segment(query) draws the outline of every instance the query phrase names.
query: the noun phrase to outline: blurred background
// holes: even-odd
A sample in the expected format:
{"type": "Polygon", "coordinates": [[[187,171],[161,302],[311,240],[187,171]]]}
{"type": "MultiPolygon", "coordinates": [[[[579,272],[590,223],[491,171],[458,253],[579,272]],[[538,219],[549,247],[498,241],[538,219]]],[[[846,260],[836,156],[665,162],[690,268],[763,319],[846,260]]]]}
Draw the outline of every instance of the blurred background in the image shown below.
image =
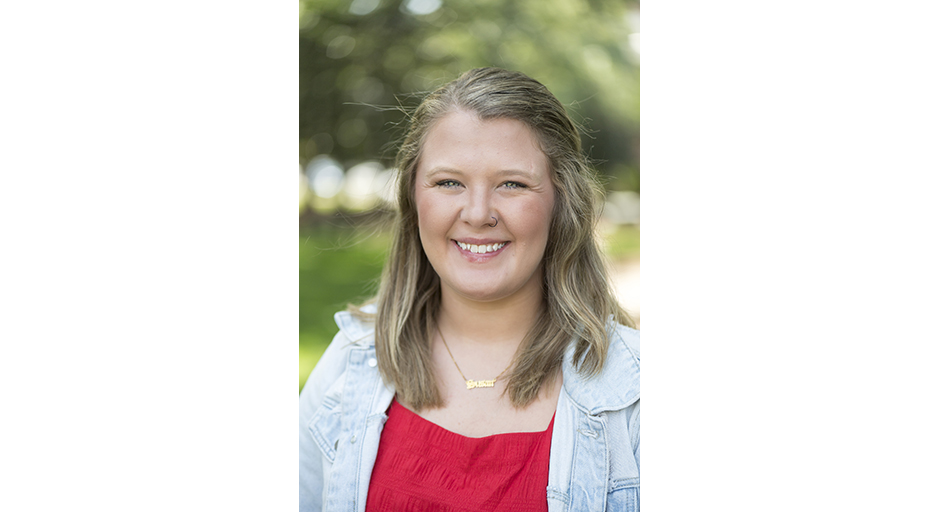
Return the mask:
{"type": "Polygon", "coordinates": [[[394,155],[405,127],[403,109],[414,108],[425,94],[474,67],[495,66],[521,71],[547,86],[567,107],[572,118],[581,125],[584,148],[605,181],[608,196],[599,230],[614,272],[613,279],[622,303],[639,323],[640,135],[639,125],[640,11],[638,0],[301,0],[299,31],[300,59],[299,166],[300,388],[336,332],[332,314],[375,293],[389,238],[381,223],[391,209],[394,155]]]}

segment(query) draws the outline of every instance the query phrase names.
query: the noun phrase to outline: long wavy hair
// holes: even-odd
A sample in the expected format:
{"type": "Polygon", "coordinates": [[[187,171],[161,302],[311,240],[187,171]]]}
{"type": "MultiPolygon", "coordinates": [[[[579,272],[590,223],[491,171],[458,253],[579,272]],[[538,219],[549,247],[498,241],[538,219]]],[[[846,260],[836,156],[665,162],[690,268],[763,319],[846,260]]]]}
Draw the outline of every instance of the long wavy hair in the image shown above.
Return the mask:
{"type": "Polygon", "coordinates": [[[580,134],[561,103],[544,85],[521,73],[495,68],[481,68],[471,70],[428,95],[409,117],[410,125],[396,159],[398,174],[398,209],[394,223],[393,242],[376,297],[375,338],[378,367],[384,380],[394,386],[401,399],[418,410],[444,406],[432,371],[431,342],[441,301],[440,280],[426,256],[419,237],[417,210],[414,197],[417,165],[425,138],[436,122],[448,114],[459,110],[473,112],[483,120],[505,118],[521,121],[532,130],[549,161],[555,202],[543,264],[543,308],[515,355],[506,390],[514,407],[522,408],[535,401],[544,383],[560,369],[568,344],[575,343],[574,362],[577,370],[588,377],[602,370],[608,347],[608,319],[633,327],[633,321],[616,300],[609,283],[608,272],[594,233],[603,195],[595,173],[582,152],[580,134]]]}

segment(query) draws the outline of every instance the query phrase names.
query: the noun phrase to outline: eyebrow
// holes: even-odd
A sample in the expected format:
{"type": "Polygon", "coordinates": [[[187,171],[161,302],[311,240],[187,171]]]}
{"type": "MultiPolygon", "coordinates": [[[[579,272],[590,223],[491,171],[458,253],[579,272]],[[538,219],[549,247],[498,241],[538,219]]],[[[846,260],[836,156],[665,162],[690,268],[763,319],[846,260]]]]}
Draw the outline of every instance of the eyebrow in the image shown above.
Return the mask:
{"type": "Polygon", "coordinates": [[[437,167],[427,172],[426,177],[428,178],[432,178],[440,174],[448,173],[462,175],[464,173],[458,170],[445,167],[437,167]]]}
{"type": "MultiPolygon", "coordinates": [[[[514,176],[525,177],[536,181],[536,175],[530,172],[516,169],[505,169],[494,172],[496,176],[500,177],[514,176]]],[[[438,175],[447,173],[462,176],[466,174],[463,171],[447,167],[437,167],[430,170],[425,176],[429,179],[438,175]]]]}

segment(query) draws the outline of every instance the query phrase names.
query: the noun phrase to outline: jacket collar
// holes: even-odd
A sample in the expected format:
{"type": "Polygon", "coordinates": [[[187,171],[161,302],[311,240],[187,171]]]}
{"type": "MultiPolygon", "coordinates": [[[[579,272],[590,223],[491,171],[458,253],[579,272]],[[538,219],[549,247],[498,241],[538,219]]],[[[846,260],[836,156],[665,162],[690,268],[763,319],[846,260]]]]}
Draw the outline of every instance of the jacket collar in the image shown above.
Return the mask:
{"type": "MultiPolygon", "coordinates": [[[[369,345],[374,346],[374,337],[370,337],[374,332],[374,323],[364,321],[354,316],[349,311],[341,311],[334,314],[334,319],[337,325],[347,339],[354,343],[358,343],[364,341],[369,345]]],[[[369,304],[361,308],[361,311],[368,314],[376,314],[378,308],[373,304],[369,304]]]]}
{"type": "Polygon", "coordinates": [[[573,357],[575,344],[571,343],[566,351],[563,369],[563,386],[567,394],[580,408],[593,415],[608,411],[620,410],[636,402],[640,397],[639,336],[638,331],[621,325],[609,323],[610,341],[606,360],[600,374],[587,377],[578,372],[575,367],[573,357]]]}

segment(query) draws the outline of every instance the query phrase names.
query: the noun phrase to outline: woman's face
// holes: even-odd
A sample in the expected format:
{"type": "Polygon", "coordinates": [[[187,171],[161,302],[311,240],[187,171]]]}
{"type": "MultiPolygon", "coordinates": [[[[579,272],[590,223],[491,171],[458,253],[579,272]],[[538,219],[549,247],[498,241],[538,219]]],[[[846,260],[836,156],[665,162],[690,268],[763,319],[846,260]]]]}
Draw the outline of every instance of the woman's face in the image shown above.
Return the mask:
{"type": "Polygon", "coordinates": [[[524,123],[510,119],[481,120],[473,113],[456,111],[440,119],[427,134],[416,171],[415,197],[421,242],[431,264],[441,279],[442,293],[454,293],[466,299],[487,302],[522,296],[541,296],[541,267],[547,241],[554,203],[554,195],[548,159],[539,147],[535,136],[524,123]]]}

